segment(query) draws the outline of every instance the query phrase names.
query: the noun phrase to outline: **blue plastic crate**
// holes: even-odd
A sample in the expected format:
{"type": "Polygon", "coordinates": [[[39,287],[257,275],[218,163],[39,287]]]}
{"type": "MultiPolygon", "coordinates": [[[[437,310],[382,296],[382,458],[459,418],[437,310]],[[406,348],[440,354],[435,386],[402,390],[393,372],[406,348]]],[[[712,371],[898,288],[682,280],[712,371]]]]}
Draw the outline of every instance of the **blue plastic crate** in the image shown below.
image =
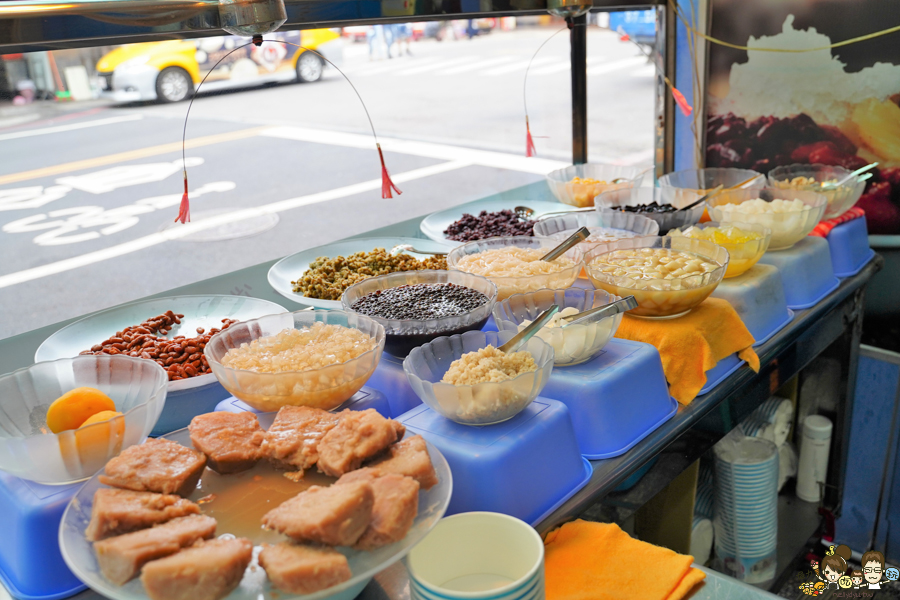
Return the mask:
{"type": "Polygon", "coordinates": [[[20,479],[0,472],[0,541],[0,581],[9,591],[12,596],[21,600],[54,600],[67,597],[86,589],[85,585],[73,575],[64,562],[58,545],[59,527],[63,512],[81,485],[49,486],[20,479]]]}
{"type": "Polygon", "coordinates": [[[447,515],[471,511],[491,511],[511,515],[532,524],[538,523],[590,481],[592,470],[590,463],[580,455],[568,409],[562,403],[539,397],[514,418],[499,424],[480,427],[462,425],[449,420],[423,405],[399,417],[409,430],[422,436],[441,451],[447,460],[453,474],[453,492],[447,515]]]}
{"type": "Polygon", "coordinates": [[[829,244],[823,237],[808,236],[789,249],[767,252],[759,262],[774,266],[780,271],[788,308],[803,309],[812,307],[836,289],[841,282],[834,275],[829,244]]]}
{"type": "Polygon", "coordinates": [[[581,453],[588,459],[601,459],[621,455],[675,414],[678,403],[670,397],[659,353],[653,345],[613,338],[597,356],[587,362],[572,366],[554,368],[541,396],[563,402],[569,409],[581,453]]]}
{"type": "Polygon", "coordinates": [[[756,341],[753,346],[759,346],[787,325],[793,318],[794,314],[787,306],[787,301],[780,274],[777,268],[770,265],[757,264],[740,276],[723,280],[711,296],[726,300],[732,305],[756,341]]]}
{"type": "Polygon", "coordinates": [[[746,363],[741,359],[735,353],[719,361],[716,366],[706,372],[707,382],[697,395],[703,395],[709,392],[725,379],[746,363]]]}
{"type": "Polygon", "coordinates": [[[839,277],[848,277],[856,274],[873,258],[875,253],[869,245],[867,226],[865,216],[835,226],[826,238],[829,245],[831,258],[835,275],[839,277]]]}
{"type": "Polygon", "coordinates": [[[218,403],[231,395],[217,380],[212,383],[205,386],[168,393],[162,412],[150,435],[156,437],[187,427],[194,416],[214,411],[218,403]]]}
{"type": "MultiPolygon", "coordinates": [[[[379,391],[367,387],[363,387],[352,397],[338,408],[334,409],[335,412],[347,409],[359,411],[365,410],[373,408],[387,419],[391,417],[389,404],[386,397],[379,391]]],[[[258,414],[262,412],[254,409],[242,401],[234,397],[230,397],[220,402],[215,408],[215,411],[224,412],[253,412],[258,414]]]]}
{"type": "Polygon", "coordinates": [[[377,367],[366,383],[366,387],[380,392],[386,397],[390,408],[391,417],[395,418],[422,404],[422,400],[417,396],[411,387],[402,366],[403,359],[384,353],[377,367]]]}

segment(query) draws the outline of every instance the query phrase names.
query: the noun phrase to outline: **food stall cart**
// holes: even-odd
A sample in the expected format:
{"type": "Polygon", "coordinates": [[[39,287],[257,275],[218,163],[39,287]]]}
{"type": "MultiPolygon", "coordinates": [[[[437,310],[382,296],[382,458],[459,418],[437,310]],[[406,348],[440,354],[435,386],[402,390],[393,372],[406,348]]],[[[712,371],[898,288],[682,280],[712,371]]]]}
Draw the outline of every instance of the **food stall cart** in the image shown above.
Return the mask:
{"type": "MultiPolygon", "coordinates": [[[[585,514],[601,520],[620,522],[626,520],[696,461],[778,389],[823,355],[839,360],[841,367],[834,441],[824,506],[839,513],[855,384],[855,378],[866,284],[883,263],[877,256],[856,274],[842,278],[836,289],[809,308],[797,309],[793,321],[756,349],[760,360],[760,370],[739,367],[672,417],[618,457],[592,460],[587,484],[535,525],[542,534],[569,520],[585,514]],[[645,470],[643,477],[626,491],[616,491],[624,481],[645,470]]],[[[178,37],[198,37],[220,34],[223,3],[138,0],[57,4],[15,0],[4,3],[7,12],[0,17],[11,26],[0,28],[0,49],[5,53],[116,42],[133,42],[178,37]]],[[[565,9],[567,2],[505,2],[415,3],[415,15],[392,16],[385,8],[388,2],[368,1],[314,2],[287,0],[285,30],[443,19],[541,15],[551,8],[565,9]]],[[[677,22],[671,5],[656,6],[661,57],[665,71],[658,79],[656,174],[695,165],[689,121],[677,111],[667,79],[684,89],[689,102],[693,66],[686,59],[686,31],[677,22]]],[[[817,505],[782,499],[779,512],[778,573],[787,573],[797,555],[823,524],[817,505]]],[[[573,164],[587,162],[587,113],[584,15],[571,20],[573,164]]],[[[282,303],[286,301],[269,286],[267,275],[276,260],[164,292],[156,296],[231,294],[236,290],[252,290],[253,297],[282,303]]],[[[0,341],[0,371],[6,373],[29,365],[41,342],[75,319],[0,341]]],[[[377,576],[360,597],[409,598],[408,581],[404,565],[397,563],[377,576]]],[[[489,199],[518,204],[525,200],[553,200],[544,182],[500,193],[489,199]]],[[[401,237],[425,239],[418,217],[355,237],[401,237]]],[[[728,588],[735,597],[754,597],[755,590],[710,573],[711,580],[695,597],[718,597],[719,588],[728,588]]],[[[647,1],[594,0],[593,11],[644,7],[647,1]]],[[[91,591],[77,597],[94,597],[91,591]]],[[[293,311],[303,307],[291,303],[293,311]]]]}

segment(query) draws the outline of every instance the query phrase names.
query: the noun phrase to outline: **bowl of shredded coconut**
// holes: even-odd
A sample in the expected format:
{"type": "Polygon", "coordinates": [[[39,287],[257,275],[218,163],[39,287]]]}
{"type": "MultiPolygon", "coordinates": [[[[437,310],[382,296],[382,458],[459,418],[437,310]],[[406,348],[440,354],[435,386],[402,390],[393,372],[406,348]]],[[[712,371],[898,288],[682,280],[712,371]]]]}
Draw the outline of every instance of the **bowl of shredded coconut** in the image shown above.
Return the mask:
{"type": "Polygon", "coordinates": [[[516,334],[512,331],[502,332],[469,331],[460,335],[440,337],[415,349],[404,359],[403,368],[412,389],[428,406],[450,420],[467,425],[488,425],[508,420],[527,407],[540,393],[546,384],[553,368],[554,349],[537,336],[533,337],[517,352],[505,353],[498,348],[516,334]]]}
{"type": "Polygon", "coordinates": [[[360,389],[378,365],[385,344],[385,332],[383,326],[367,316],[351,312],[332,310],[303,310],[292,313],[278,314],[238,323],[215,335],[203,349],[214,375],[227,391],[257,410],[274,411],[285,405],[308,406],[329,410],[341,405],[360,389]]]}
{"type": "Polygon", "coordinates": [[[736,222],[761,225],[771,230],[772,234],[768,250],[783,250],[791,247],[810,233],[823,217],[828,204],[827,198],[822,194],[810,191],[785,189],[751,189],[724,192],[707,201],[711,219],[724,224],[736,222]]]}
{"type": "Polygon", "coordinates": [[[583,253],[577,246],[553,261],[542,261],[541,258],[558,245],[561,241],[548,238],[524,237],[497,237],[467,243],[452,250],[446,259],[449,269],[484,276],[498,286],[498,302],[514,294],[547,288],[554,289],[563,289],[571,286],[581,272],[583,253]]]}

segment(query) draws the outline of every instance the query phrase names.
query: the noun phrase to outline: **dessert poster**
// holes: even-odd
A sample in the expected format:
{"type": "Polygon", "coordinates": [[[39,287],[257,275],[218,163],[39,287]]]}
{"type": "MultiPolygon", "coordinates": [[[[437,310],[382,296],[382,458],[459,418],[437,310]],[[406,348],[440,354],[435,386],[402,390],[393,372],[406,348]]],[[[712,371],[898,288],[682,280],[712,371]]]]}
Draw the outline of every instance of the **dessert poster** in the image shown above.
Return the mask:
{"type": "Polygon", "coordinates": [[[710,43],[706,166],[732,166],[752,169],[765,173],[778,166],[799,163],[819,163],[855,169],[875,161],[881,164],[858,204],[866,210],[870,233],[900,234],[900,32],[840,47],[800,53],[759,51],[755,48],[801,49],[820,48],[900,24],[900,4],[894,0],[770,0],[752,3],[740,0],[713,0],[711,37],[751,48],[748,52],[710,43]]]}

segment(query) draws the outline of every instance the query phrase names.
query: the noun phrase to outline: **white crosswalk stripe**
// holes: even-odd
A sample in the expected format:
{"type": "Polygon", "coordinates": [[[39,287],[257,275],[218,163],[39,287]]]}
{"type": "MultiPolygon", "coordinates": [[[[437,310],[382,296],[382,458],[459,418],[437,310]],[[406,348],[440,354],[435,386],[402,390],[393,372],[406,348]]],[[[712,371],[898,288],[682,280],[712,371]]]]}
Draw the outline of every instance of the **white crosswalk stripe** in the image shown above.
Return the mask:
{"type": "Polygon", "coordinates": [[[413,67],[400,70],[393,74],[400,76],[407,76],[417,74],[432,72],[437,69],[445,68],[453,66],[458,66],[464,63],[470,63],[478,58],[470,55],[442,61],[435,63],[430,63],[423,66],[418,64],[413,67]]]}
{"type": "Polygon", "coordinates": [[[460,66],[444,70],[438,71],[439,74],[456,74],[475,70],[481,68],[498,65],[509,62],[516,59],[518,57],[507,56],[490,59],[480,60],[474,63],[460,66]]]}
{"type": "MultiPolygon", "coordinates": [[[[561,72],[570,70],[570,60],[566,58],[555,64],[541,68],[531,70],[529,75],[540,76],[558,73],[561,72]]],[[[587,64],[589,67],[594,64],[600,63],[604,61],[605,57],[596,56],[587,58],[587,64]]]]}
{"type": "Polygon", "coordinates": [[[623,69],[637,67],[641,65],[645,65],[647,61],[646,57],[641,56],[639,57],[632,57],[602,64],[587,68],[587,75],[589,76],[607,73],[623,69]]]}
{"type": "MultiPolygon", "coordinates": [[[[528,67],[530,59],[526,59],[514,63],[490,69],[481,73],[481,75],[490,76],[504,74],[514,72],[519,70],[523,71],[528,67]]],[[[535,58],[532,64],[532,68],[555,61],[556,59],[547,57],[549,58],[535,58]]]]}

